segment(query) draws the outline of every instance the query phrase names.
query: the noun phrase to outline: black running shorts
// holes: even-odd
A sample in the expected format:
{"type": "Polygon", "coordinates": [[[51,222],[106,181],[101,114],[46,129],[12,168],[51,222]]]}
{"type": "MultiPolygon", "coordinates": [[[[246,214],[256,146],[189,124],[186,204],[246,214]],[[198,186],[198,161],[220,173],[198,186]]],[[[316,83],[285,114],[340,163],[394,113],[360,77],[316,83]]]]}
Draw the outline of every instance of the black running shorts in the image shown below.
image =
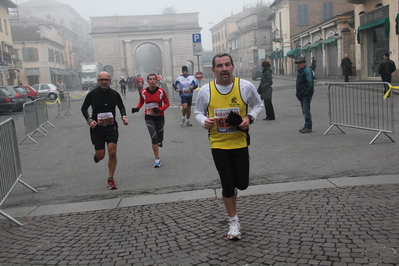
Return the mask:
{"type": "Polygon", "coordinates": [[[240,190],[244,190],[248,187],[249,183],[249,154],[248,147],[245,148],[228,150],[220,149],[212,149],[212,154],[215,165],[219,174],[222,186],[222,195],[227,198],[233,197],[235,193],[235,188],[240,190]]]}
{"type": "Polygon", "coordinates": [[[192,98],[194,97],[190,96],[192,97],[181,97],[181,104],[187,103],[188,106],[192,106],[192,98]]]}
{"type": "Polygon", "coordinates": [[[96,126],[96,128],[90,130],[91,141],[95,148],[95,150],[101,150],[105,149],[105,143],[115,143],[115,145],[118,141],[119,134],[118,132],[118,128],[115,124],[111,126],[104,126],[106,127],[100,126],[96,126]]]}

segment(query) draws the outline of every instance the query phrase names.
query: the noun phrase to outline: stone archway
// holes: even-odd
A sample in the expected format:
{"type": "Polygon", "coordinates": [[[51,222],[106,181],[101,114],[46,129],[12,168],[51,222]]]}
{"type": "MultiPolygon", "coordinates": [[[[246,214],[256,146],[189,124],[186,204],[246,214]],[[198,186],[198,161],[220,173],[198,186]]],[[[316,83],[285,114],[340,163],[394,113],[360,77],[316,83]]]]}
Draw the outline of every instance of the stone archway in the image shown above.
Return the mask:
{"type": "Polygon", "coordinates": [[[139,45],[136,49],[134,53],[134,62],[136,71],[135,75],[140,74],[145,78],[150,74],[154,73],[155,74],[159,73],[163,76],[162,69],[163,64],[162,59],[162,52],[158,45],[148,42],[139,45]]]}

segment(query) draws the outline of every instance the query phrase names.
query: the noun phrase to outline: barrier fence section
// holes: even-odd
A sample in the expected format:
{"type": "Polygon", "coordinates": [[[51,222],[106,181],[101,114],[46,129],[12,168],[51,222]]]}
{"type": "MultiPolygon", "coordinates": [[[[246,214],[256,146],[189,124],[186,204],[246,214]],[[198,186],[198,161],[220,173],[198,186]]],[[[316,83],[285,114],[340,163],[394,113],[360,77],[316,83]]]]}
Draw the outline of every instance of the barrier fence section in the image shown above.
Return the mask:
{"type": "Polygon", "coordinates": [[[46,103],[45,98],[39,98],[34,101],[24,104],[24,117],[25,133],[26,137],[19,143],[21,144],[28,138],[37,144],[37,140],[33,139],[33,135],[37,132],[45,136],[48,131],[43,127],[48,124],[54,128],[55,126],[48,121],[48,111],[46,103]]]}
{"type": "Polygon", "coordinates": [[[55,126],[51,123],[49,122],[48,113],[48,107],[46,103],[46,99],[44,98],[40,98],[36,100],[35,99],[37,112],[38,118],[38,123],[39,123],[38,127],[47,133],[48,131],[44,128],[47,124],[55,128],[55,126]]]}
{"type": "MultiPolygon", "coordinates": [[[[21,180],[22,174],[18,145],[15,126],[14,120],[10,118],[0,124],[0,192],[0,208],[7,198],[18,182],[35,192],[39,192],[37,190],[21,180]]],[[[4,212],[0,210],[0,214],[19,225],[24,225],[4,212]]]]}
{"type": "Polygon", "coordinates": [[[390,85],[385,82],[373,82],[369,83],[363,82],[342,82],[338,83],[331,83],[328,88],[329,112],[330,128],[323,134],[325,135],[335,126],[343,133],[345,134],[341,127],[348,127],[366,130],[377,131],[377,135],[372,140],[369,144],[371,144],[382,134],[386,135],[392,142],[396,142],[387,134],[394,134],[394,112],[393,93],[390,97],[383,99],[384,93],[390,85]]]}
{"type": "Polygon", "coordinates": [[[60,93],[60,97],[57,99],[58,105],[58,115],[55,117],[61,116],[65,118],[66,118],[66,114],[71,113],[69,114],[75,115],[71,112],[70,97],[69,92],[63,92],[65,93],[60,93]]]}
{"type": "Polygon", "coordinates": [[[172,107],[175,106],[178,108],[181,108],[181,102],[180,98],[179,93],[174,90],[173,85],[166,85],[165,83],[166,87],[167,88],[161,87],[164,88],[168,95],[168,97],[170,104],[170,108],[174,108],[172,107]]]}

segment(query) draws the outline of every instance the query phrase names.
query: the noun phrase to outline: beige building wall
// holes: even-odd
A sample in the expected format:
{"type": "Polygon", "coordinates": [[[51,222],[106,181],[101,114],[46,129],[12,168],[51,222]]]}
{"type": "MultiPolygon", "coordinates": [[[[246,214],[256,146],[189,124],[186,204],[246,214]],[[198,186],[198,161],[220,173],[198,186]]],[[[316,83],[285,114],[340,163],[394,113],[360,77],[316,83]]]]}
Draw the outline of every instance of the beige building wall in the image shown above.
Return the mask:
{"type": "MultiPolygon", "coordinates": [[[[399,1],[383,0],[365,0],[363,4],[355,4],[354,7],[356,34],[358,28],[360,25],[360,15],[363,13],[361,12],[368,13],[378,10],[379,8],[389,6],[389,19],[390,23],[389,42],[389,51],[385,52],[391,52],[390,59],[394,61],[397,67],[399,67],[399,47],[398,45],[399,41],[399,37],[396,33],[395,22],[396,17],[399,12],[399,1]]],[[[380,80],[381,78],[377,75],[374,77],[368,77],[366,67],[372,63],[367,60],[368,42],[360,43],[360,44],[356,41],[355,49],[356,55],[356,62],[357,76],[362,79],[371,79],[380,80]]],[[[392,75],[392,80],[399,80],[398,75],[398,70],[396,70],[392,75]]],[[[383,60],[380,58],[376,60],[383,60]]]]}
{"type": "MultiPolygon", "coordinates": [[[[12,53],[12,38],[10,26],[9,19],[8,9],[2,5],[0,5],[0,34],[1,48],[2,58],[4,61],[4,56],[6,52],[9,55],[13,54],[12,53]]],[[[8,67],[6,66],[0,66],[1,70],[1,79],[0,83],[3,85],[7,85],[7,81],[5,81],[9,78],[8,67]]],[[[8,64],[11,64],[11,60],[9,60],[8,64]]]]}
{"type": "Polygon", "coordinates": [[[51,83],[55,84],[58,77],[52,76],[51,73],[50,68],[65,69],[68,62],[69,53],[66,53],[63,36],[60,33],[58,28],[54,26],[48,25],[40,25],[39,29],[36,33],[40,41],[34,40],[28,41],[24,41],[24,48],[21,42],[15,42],[15,48],[18,49],[18,57],[23,60],[23,49],[36,48],[38,52],[38,61],[23,61],[23,69],[20,70],[20,81],[24,84],[29,84],[28,79],[26,75],[26,69],[30,69],[34,68],[39,70],[39,75],[34,81],[35,84],[42,83],[51,83]],[[49,48],[64,54],[64,63],[49,62],[49,48]]]}

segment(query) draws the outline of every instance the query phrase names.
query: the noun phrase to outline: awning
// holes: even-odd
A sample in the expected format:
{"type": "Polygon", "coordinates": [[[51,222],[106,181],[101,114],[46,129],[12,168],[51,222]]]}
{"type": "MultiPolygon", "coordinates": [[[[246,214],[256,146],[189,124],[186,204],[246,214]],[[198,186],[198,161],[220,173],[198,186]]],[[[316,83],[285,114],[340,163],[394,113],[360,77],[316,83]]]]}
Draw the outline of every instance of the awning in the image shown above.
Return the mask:
{"type": "Polygon", "coordinates": [[[277,56],[278,50],[273,51],[270,55],[267,56],[271,59],[276,59],[279,57],[277,56]]]}
{"type": "Polygon", "coordinates": [[[315,43],[311,45],[310,45],[309,49],[316,48],[318,50],[322,50],[322,43],[320,42],[316,42],[318,43],[315,43]]]}
{"type": "Polygon", "coordinates": [[[325,45],[328,44],[332,43],[333,46],[337,46],[337,39],[335,38],[331,38],[327,39],[327,40],[323,42],[323,49],[325,45]]]}
{"type": "Polygon", "coordinates": [[[301,48],[300,47],[301,51],[305,51],[305,52],[309,51],[310,47],[311,46],[305,46],[301,48]]]}
{"type": "Polygon", "coordinates": [[[395,20],[396,24],[395,26],[396,30],[396,33],[398,36],[399,32],[399,13],[398,13],[395,20]]]}
{"type": "Polygon", "coordinates": [[[287,52],[286,56],[292,58],[296,58],[300,56],[301,56],[301,48],[297,48],[292,50],[291,50],[287,52]]]}
{"type": "Polygon", "coordinates": [[[62,75],[62,74],[59,70],[54,68],[50,68],[51,75],[62,75]]]}
{"type": "Polygon", "coordinates": [[[283,58],[284,57],[284,53],[283,49],[281,49],[277,50],[277,54],[276,52],[277,58],[283,58]]]}
{"type": "Polygon", "coordinates": [[[38,76],[40,75],[40,71],[39,68],[26,68],[25,71],[25,75],[28,76],[38,76]]]}
{"type": "Polygon", "coordinates": [[[384,36],[387,38],[389,38],[390,25],[389,20],[388,18],[383,18],[381,19],[367,23],[358,27],[357,34],[357,40],[359,44],[360,42],[360,32],[363,30],[378,26],[383,24],[384,26],[384,36]]]}

